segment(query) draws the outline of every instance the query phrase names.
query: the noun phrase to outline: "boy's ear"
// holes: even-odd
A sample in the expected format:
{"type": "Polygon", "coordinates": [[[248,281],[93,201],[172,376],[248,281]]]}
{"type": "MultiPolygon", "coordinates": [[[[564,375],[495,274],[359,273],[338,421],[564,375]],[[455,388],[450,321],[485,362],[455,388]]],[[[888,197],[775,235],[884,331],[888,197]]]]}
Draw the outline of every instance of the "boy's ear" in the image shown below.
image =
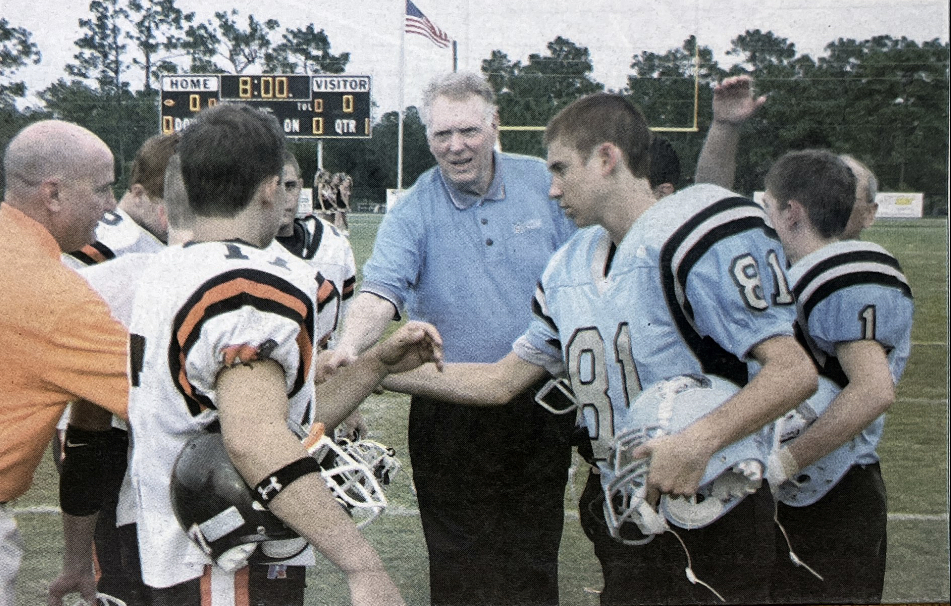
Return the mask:
{"type": "Polygon", "coordinates": [[[621,151],[617,146],[609,142],[604,142],[599,145],[595,152],[600,162],[603,176],[606,176],[612,173],[618,167],[619,163],[623,165],[621,161],[621,151]]]}
{"type": "Polygon", "coordinates": [[[807,213],[805,207],[795,199],[790,199],[785,210],[785,216],[790,228],[798,225],[803,226],[808,219],[807,213]]]}
{"type": "Polygon", "coordinates": [[[277,197],[279,187],[281,187],[280,179],[280,175],[274,175],[261,183],[258,191],[264,201],[273,204],[279,201],[277,197]]]}

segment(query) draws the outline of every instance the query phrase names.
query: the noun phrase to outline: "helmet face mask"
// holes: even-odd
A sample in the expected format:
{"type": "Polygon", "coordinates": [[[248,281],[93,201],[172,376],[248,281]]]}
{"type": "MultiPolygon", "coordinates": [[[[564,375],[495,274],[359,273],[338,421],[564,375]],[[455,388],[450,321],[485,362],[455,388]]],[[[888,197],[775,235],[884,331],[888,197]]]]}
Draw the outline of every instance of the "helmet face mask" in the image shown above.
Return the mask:
{"type": "Polygon", "coordinates": [[[382,488],[374,476],[373,469],[354,456],[351,442],[344,440],[339,444],[326,436],[322,436],[315,444],[308,448],[309,453],[320,463],[323,477],[337,500],[354,520],[358,528],[362,528],[377,518],[388,505],[382,488]]]}
{"type": "Polygon", "coordinates": [[[717,452],[708,463],[697,494],[689,498],[678,498],[662,495],[656,508],[646,501],[646,485],[650,459],[634,459],[630,453],[650,439],[679,432],[732,397],[739,388],[719,377],[686,375],[658,382],[640,394],[620,427],[612,445],[609,460],[610,472],[602,474],[602,483],[605,493],[605,515],[611,536],[626,544],[643,544],[669,528],[668,523],[687,529],[703,527],[718,519],[761,485],[763,469],[768,456],[771,431],[764,429],[717,452]]]}
{"type": "Polygon", "coordinates": [[[372,440],[364,439],[352,441],[338,438],[337,442],[344,451],[371,470],[374,478],[383,486],[388,486],[397,473],[401,470],[401,463],[396,457],[395,450],[372,440]]]}
{"type": "Polygon", "coordinates": [[[649,467],[649,460],[644,458],[635,459],[631,453],[642,444],[661,433],[658,426],[632,428],[615,437],[615,443],[611,451],[611,461],[614,472],[605,484],[605,474],[601,475],[605,497],[604,507],[609,533],[615,540],[630,545],[640,545],[649,542],[655,534],[660,534],[667,529],[666,523],[646,500],[646,484],[649,467]]]}

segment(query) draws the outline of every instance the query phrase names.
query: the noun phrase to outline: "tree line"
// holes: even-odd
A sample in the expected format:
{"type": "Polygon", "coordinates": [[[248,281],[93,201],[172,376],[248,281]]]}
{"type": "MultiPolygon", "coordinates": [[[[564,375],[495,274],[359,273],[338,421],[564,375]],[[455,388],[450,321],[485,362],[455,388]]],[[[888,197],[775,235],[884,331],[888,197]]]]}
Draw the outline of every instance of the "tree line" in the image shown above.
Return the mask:
{"type": "MultiPolygon", "coordinates": [[[[726,54],[730,65],[721,67],[709,46],[698,46],[694,36],[664,53],[645,51],[632,56],[627,84],[617,91],[642,108],[650,124],[671,141],[681,158],[684,186],[691,178],[704,134],[711,120],[712,85],[730,75],[751,74],[759,93],[768,95],[768,102],[747,126],[738,161],[736,190],[748,194],[762,187],[762,179],[770,163],[789,149],[820,147],[849,153],[873,167],[884,191],[924,191],[927,214],[946,214],[948,174],[949,42],[936,39],[919,43],[905,37],[877,36],[864,40],[839,38],[829,43],[819,58],[799,53],[788,39],[756,29],[737,35],[726,54]],[[697,132],[678,130],[693,125],[696,118],[697,132]]],[[[303,28],[283,28],[276,19],[258,20],[233,8],[202,22],[177,7],[174,0],[91,0],[88,17],[79,20],[82,36],[74,42],[77,51],[62,77],[37,94],[43,107],[20,110],[16,102],[28,93],[18,75],[43,60],[30,32],[0,18],[0,144],[29,121],[55,116],[82,124],[103,138],[116,154],[120,187],[136,150],[146,138],[158,132],[158,84],[163,73],[345,73],[351,54],[332,52],[328,35],[312,23],[303,28]]],[[[526,59],[512,59],[502,50],[493,50],[480,66],[498,96],[502,125],[541,126],[564,106],[580,96],[606,89],[592,77],[594,66],[588,49],[560,36],[526,59]]],[[[398,113],[386,112],[375,121],[372,138],[324,141],[324,167],[354,176],[356,198],[380,202],[396,182],[398,113]]],[[[409,184],[434,163],[416,107],[404,112],[404,183],[409,184]]],[[[544,156],[540,132],[503,131],[500,144],[507,151],[544,156]]],[[[295,140],[291,145],[307,176],[316,170],[315,141],[295,140]]]]}

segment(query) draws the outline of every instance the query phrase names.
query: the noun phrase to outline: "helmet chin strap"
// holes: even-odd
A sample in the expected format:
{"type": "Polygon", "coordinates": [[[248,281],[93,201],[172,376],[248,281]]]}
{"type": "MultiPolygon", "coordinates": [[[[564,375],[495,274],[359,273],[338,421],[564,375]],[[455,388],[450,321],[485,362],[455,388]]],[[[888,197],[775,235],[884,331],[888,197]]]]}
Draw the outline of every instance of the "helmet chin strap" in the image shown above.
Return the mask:
{"type": "Polygon", "coordinates": [[[671,529],[668,531],[673,534],[680,544],[684,551],[687,561],[687,565],[685,569],[685,573],[686,577],[691,584],[699,584],[707,589],[712,593],[722,602],[727,601],[712,586],[701,580],[697,577],[692,569],[692,561],[688,550],[684,542],[677,532],[671,529]]]}
{"type": "Polygon", "coordinates": [[[795,566],[804,568],[818,579],[824,582],[824,578],[796,555],[792,548],[790,540],[785,529],[778,519],[778,500],[774,500],[774,522],[781,531],[786,542],[788,548],[790,560],[795,566]]]}

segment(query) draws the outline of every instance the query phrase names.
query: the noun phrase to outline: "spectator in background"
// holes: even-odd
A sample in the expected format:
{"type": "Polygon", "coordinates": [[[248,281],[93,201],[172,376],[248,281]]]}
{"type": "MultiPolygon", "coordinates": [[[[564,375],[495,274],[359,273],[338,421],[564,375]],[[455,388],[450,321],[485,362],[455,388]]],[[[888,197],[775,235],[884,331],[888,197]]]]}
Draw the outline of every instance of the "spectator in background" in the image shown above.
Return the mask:
{"type": "Polygon", "coordinates": [[[337,206],[336,205],[336,193],[333,183],[333,176],[327,171],[323,169],[319,169],[315,174],[312,194],[313,198],[313,211],[321,218],[331,224],[334,224],[337,206]]]}
{"type": "Polygon", "coordinates": [[[350,201],[352,193],[353,179],[347,174],[342,172],[335,175],[335,179],[338,183],[337,192],[337,211],[335,217],[335,226],[339,231],[345,235],[349,236],[349,230],[347,218],[347,214],[350,210],[350,201]]]}

